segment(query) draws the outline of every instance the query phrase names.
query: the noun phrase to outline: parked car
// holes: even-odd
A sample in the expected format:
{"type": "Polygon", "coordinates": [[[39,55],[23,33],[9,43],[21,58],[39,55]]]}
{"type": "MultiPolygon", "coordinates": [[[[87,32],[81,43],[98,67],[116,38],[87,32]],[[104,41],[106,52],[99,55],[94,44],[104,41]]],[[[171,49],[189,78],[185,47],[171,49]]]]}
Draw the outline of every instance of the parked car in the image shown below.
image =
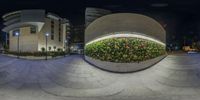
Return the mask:
{"type": "Polygon", "coordinates": [[[189,46],[183,46],[183,50],[187,52],[195,52],[199,50],[192,48],[189,46]]]}

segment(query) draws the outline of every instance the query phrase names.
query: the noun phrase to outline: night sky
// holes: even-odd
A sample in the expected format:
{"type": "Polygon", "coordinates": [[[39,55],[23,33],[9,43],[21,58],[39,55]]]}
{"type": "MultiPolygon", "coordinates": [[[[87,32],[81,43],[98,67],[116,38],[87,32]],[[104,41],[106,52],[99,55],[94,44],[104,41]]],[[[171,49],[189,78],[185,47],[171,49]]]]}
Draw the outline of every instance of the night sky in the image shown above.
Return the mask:
{"type": "Polygon", "coordinates": [[[186,15],[186,13],[193,14],[199,14],[199,10],[196,8],[199,8],[200,2],[197,1],[199,0],[165,0],[167,1],[161,0],[1,0],[0,3],[1,10],[0,12],[0,16],[11,11],[19,10],[24,9],[45,9],[48,11],[53,12],[61,16],[61,17],[65,17],[69,19],[75,24],[84,24],[84,12],[86,7],[96,7],[108,9],[113,11],[114,12],[149,12],[153,11],[164,12],[172,12],[180,15],[181,14],[186,15]],[[169,6],[165,7],[152,7],[152,4],[165,4],[165,2],[169,6]]]}
{"type": "MultiPolygon", "coordinates": [[[[150,16],[160,22],[165,28],[167,32],[169,40],[174,38],[180,42],[183,42],[182,37],[190,35],[188,36],[194,35],[194,36],[190,38],[194,38],[196,36],[197,36],[197,40],[200,33],[200,19],[199,21],[200,15],[199,11],[200,7],[200,3],[199,0],[1,0],[0,3],[0,16],[11,11],[14,11],[24,9],[44,9],[50,12],[57,14],[62,17],[69,19],[72,23],[74,25],[83,25],[85,20],[84,15],[85,11],[84,13],[86,7],[95,7],[102,8],[110,10],[115,13],[116,12],[130,12],[139,13],[150,16]]],[[[0,23],[0,28],[4,27],[0,23]]],[[[2,24],[2,19],[1,18],[1,22],[2,24]]]]}

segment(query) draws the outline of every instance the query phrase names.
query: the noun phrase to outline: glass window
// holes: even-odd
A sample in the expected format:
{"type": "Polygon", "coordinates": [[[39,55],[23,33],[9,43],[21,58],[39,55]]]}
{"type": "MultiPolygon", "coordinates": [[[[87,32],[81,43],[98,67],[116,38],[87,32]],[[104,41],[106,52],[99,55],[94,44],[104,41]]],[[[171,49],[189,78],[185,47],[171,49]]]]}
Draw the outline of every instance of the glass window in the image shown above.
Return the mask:
{"type": "Polygon", "coordinates": [[[54,22],[55,21],[51,20],[51,40],[54,40],[54,22]]]}
{"type": "Polygon", "coordinates": [[[54,20],[51,20],[51,24],[54,24],[54,20]]]}
{"type": "Polygon", "coordinates": [[[61,22],[59,22],[59,42],[61,42],[61,22]]]}
{"type": "Polygon", "coordinates": [[[33,34],[37,33],[36,32],[36,27],[32,26],[30,29],[30,33],[33,34]]]}
{"type": "Polygon", "coordinates": [[[61,42],[61,33],[59,31],[59,42],[61,42]]]}

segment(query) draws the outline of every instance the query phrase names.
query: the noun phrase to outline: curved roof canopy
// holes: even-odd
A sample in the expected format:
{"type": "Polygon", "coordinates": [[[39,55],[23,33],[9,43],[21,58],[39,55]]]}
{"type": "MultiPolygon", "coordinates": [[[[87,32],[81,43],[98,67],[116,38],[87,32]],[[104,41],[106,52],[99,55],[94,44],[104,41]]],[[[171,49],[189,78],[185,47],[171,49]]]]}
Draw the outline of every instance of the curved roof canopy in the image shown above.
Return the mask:
{"type": "Polygon", "coordinates": [[[154,38],[164,43],[167,43],[165,42],[166,34],[165,29],[155,20],[147,16],[139,14],[129,13],[117,13],[115,14],[106,15],[104,16],[99,18],[94,21],[86,28],[85,33],[85,43],[86,43],[94,39],[102,36],[108,34],[118,32],[132,32],[141,33],[154,38]]]}

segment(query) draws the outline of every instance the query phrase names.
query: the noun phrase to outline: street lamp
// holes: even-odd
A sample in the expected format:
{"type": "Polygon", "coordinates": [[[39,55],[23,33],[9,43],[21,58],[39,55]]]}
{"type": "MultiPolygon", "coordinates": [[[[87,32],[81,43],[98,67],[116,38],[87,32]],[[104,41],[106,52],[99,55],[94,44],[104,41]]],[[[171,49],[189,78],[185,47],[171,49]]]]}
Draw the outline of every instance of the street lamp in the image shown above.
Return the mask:
{"type": "Polygon", "coordinates": [[[66,47],[68,41],[66,40],[65,39],[64,46],[65,50],[64,54],[64,58],[66,55],[66,49],[67,45],[66,47]]]}
{"type": "Polygon", "coordinates": [[[17,57],[19,60],[19,37],[20,33],[18,32],[16,32],[15,35],[16,35],[18,39],[17,40],[17,50],[18,52],[17,57]]]}
{"type": "Polygon", "coordinates": [[[46,41],[46,56],[45,60],[47,60],[48,53],[47,50],[47,42],[49,34],[50,33],[45,33],[46,41]]]}
{"type": "Polygon", "coordinates": [[[70,42],[70,37],[68,35],[67,39],[67,43],[68,47],[67,49],[69,54],[70,54],[70,46],[69,48],[70,42]]]}

